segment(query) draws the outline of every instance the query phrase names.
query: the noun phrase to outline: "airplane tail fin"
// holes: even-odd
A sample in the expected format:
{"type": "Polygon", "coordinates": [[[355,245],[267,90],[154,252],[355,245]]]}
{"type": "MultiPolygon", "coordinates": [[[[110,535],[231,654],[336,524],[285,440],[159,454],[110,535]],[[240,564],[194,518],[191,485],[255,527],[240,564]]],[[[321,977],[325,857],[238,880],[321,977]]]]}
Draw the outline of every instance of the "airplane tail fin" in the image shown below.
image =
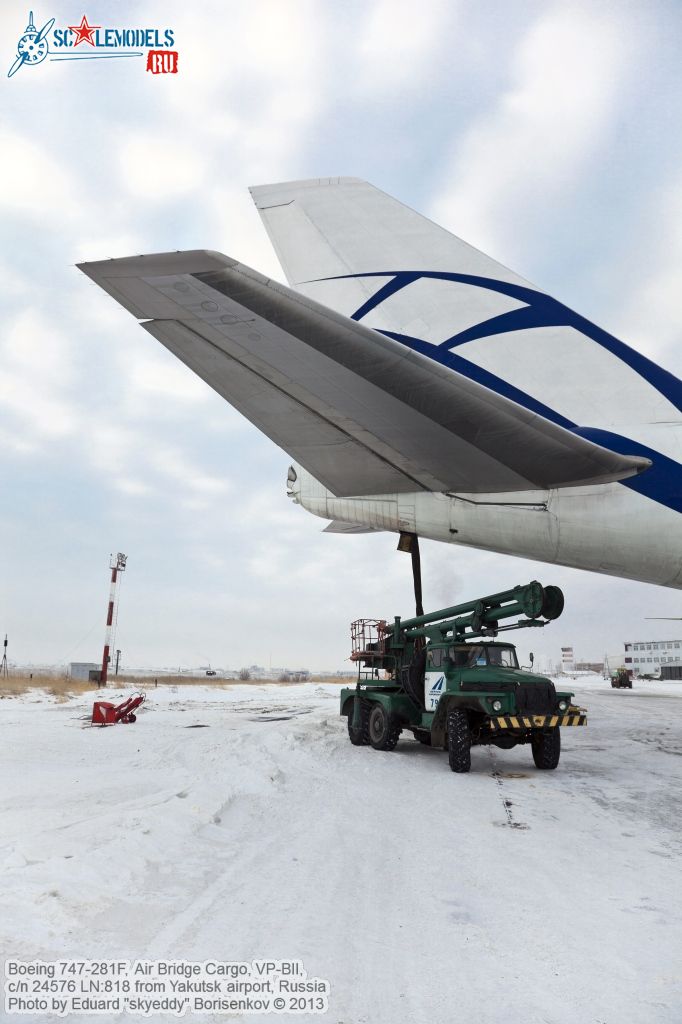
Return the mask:
{"type": "Polygon", "coordinates": [[[640,424],[675,420],[682,405],[682,384],[674,376],[488,256],[360,178],[328,178],[252,187],[251,194],[292,288],[464,374],[565,427],[610,430],[632,424],[633,415],[640,424]]]}

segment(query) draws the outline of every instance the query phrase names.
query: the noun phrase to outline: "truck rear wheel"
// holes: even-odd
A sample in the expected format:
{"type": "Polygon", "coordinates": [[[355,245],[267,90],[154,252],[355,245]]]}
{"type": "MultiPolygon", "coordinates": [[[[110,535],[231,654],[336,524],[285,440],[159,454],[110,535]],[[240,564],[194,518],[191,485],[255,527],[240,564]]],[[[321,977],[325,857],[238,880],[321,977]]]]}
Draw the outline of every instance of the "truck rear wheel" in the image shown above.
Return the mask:
{"type": "Polygon", "coordinates": [[[350,700],[348,715],[348,733],[350,741],[353,745],[367,745],[369,742],[369,734],[368,729],[369,713],[367,709],[360,704],[360,722],[359,726],[353,726],[354,710],[354,700],[350,700]]]}
{"type": "Polygon", "coordinates": [[[402,728],[393,721],[382,704],[375,703],[370,713],[368,728],[370,745],[375,749],[380,750],[391,751],[396,747],[402,728]]]}
{"type": "Polygon", "coordinates": [[[546,732],[534,733],[531,740],[532,753],[534,762],[538,769],[547,770],[555,769],[559,763],[561,746],[560,728],[556,727],[546,732]]]}
{"type": "Polygon", "coordinates": [[[467,715],[464,710],[458,709],[449,712],[447,719],[449,764],[452,771],[458,773],[465,773],[470,771],[471,765],[471,737],[467,715]]]}

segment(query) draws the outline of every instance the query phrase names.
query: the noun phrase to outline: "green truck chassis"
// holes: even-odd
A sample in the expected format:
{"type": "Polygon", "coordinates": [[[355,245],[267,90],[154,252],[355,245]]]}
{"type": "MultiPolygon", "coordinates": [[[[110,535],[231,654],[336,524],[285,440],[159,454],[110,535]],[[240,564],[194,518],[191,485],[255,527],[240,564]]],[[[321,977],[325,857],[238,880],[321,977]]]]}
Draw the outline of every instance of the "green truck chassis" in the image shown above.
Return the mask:
{"type": "Polygon", "coordinates": [[[493,638],[506,629],[545,625],[563,610],[563,596],[557,587],[544,588],[535,581],[529,585],[409,620],[357,620],[352,626],[354,660],[358,662],[357,686],[341,690],[339,712],[347,718],[349,738],[355,746],[370,745],[378,750],[393,751],[404,729],[424,744],[448,750],[450,769],[459,773],[470,771],[472,746],[490,744],[506,749],[530,743],[535,765],[541,769],[557,768],[561,747],[560,728],[586,726],[586,711],[572,704],[572,692],[557,692],[550,678],[519,668],[514,645],[493,638]],[[503,619],[522,616],[515,624],[499,626],[503,619]]]}

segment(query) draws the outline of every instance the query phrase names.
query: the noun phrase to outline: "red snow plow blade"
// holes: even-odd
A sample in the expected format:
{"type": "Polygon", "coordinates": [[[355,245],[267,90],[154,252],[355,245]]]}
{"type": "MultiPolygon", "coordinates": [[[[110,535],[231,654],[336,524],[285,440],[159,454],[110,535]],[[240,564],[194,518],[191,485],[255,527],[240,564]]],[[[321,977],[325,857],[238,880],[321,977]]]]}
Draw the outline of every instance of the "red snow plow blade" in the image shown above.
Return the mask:
{"type": "Polygon", "coordinates": [[[91,724],[103,726],[120,723],[125,724],[131,724],[135,722],[137,717],[135,712],[145,700],[146,696],[144,693],[138,693],[133,695],[119,705],[115,705],[109,702],[100,701],[94,702],[91,724]]]}

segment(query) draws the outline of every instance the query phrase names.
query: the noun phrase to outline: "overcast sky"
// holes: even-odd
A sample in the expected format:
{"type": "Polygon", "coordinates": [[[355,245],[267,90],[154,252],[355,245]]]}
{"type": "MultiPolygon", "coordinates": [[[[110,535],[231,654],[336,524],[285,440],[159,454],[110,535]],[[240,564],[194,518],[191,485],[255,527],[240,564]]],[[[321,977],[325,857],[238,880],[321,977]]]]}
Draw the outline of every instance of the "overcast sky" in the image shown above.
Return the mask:
{"type": "MultiPolygon", "coordinates": [[[[287,457],[139,327],[135,320],[74,268],[77,261],[184,248],[216,249],[284,280],[246,186],[313,176],[354,175],[368,180],[436,220],[680,376],[682,256],[681,8],[678,2],[558,2],[256,0],[216,3],[87,3],[91,25],[174,29],[180,59],[178,75],[147,75],[143,59],[46,62],[5,78],[28,18],[25,4],[7,0],[0,9],[3,67],[0,106],[1,172],[0,331],[0,632],[8,631],[13,661],[50,663],[101,658],[111,550],[130,556],[121,594],[118,640],[126,667],[263,664],[347,669],[351,618],[411,613],[410,557],[396,552],[395,534],[349,538],[322,535],[323,523],[286,499],[287,457]]],[[[519,646],[557,661],[560,646],[573,644],[580,658],[620,652],[625,639],[669,638],[682,632],[682,623],[644,622],[645,616],[682,614],[677,591],[423,541],[426,607],[455,603],[537,578],[565,589],[565,616],[542,633],[518,634],[519,646]]],[[[62,1],[35,8],[36,25],[56,17],[56,27],[79,23],[82,9],[62,1]]]]}

